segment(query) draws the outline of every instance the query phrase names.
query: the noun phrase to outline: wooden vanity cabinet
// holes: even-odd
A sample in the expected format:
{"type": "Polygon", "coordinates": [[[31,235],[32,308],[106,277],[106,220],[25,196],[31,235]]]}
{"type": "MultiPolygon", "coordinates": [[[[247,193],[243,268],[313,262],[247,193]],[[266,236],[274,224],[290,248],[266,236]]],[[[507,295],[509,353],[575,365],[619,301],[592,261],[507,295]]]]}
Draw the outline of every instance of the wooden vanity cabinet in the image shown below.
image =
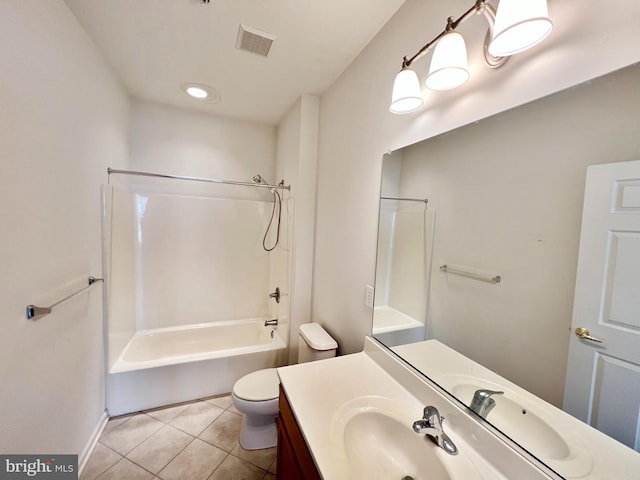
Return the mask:
{"type": "Polygon", "coordinates": [[[322,480],[316,467],[311,454],[302,434],[299,426],[293,414],[291,407],[282,387],[280,387],[279,400],[279,414],[277,420],[278,439],[277,454],[277,463],[276,478],[279,480],[322,480]]]}

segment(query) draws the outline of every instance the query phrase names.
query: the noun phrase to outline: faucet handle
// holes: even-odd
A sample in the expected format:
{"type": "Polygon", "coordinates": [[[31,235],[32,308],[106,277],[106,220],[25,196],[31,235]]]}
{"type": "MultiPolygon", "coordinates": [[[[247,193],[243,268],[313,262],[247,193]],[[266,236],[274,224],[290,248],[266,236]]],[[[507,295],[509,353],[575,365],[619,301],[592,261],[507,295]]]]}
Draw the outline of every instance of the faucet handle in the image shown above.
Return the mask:
{"type": "Polygon", "coordinates": [[[432,406],[425,406],[423,412],[423,418],[425,419],[429,419],[435,416],[439,417],[440,419],[440,415],[439,412],[436,407],[432,406]]]}
{"type": "Polygon", "coordinates": [[[441,416],[437,408],[433,406],[426,406],[423,411],[423,419],[428,422],[431,426],[436,428],[441,431],[442,429],[442,425],[446,417],[441,416]]]}
{"type": "Polygon", "coordinates": [[[419,434],[424,433],[429,436],[442,448],[449,454],[456,455],[458,452],[457,448],[446,433],[443,431],[442,424],[444,422],[445,418],[441,416],[436,407],[432,406],[426,406],[423,411],[423,419],[413,423],[413,430],[419,434]]]}
{"type": "Polygon", "coordinates": [[[470,407],[472,411],[484,418],[491,411],[495,405],[495,401],[491,397],[494,395],[503,395],[505,391],[496,391],[485,389],[480,389],[475,391],[470,407]]]}
{"type": "Polygon", "coordinates": [[[473,403],[481,403],[487,400],[493,395],[503,395],[505,391],[496,391],[485,389],[480,389],[475,391],[473,399],[473,403]]]}

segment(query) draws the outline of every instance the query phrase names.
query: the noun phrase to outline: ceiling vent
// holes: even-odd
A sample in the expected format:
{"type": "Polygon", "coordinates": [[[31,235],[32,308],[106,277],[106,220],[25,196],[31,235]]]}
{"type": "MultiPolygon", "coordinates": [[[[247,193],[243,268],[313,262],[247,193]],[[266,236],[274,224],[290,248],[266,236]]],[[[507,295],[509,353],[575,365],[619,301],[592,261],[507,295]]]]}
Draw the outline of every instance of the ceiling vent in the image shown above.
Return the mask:
{"type": "Polygon", "coordinates": [[[266,57],[267,56],[276,37],[272,35],[244,25],[240,24],[236,44],[236,48],[242,50],[257,54],[266,57]]]}

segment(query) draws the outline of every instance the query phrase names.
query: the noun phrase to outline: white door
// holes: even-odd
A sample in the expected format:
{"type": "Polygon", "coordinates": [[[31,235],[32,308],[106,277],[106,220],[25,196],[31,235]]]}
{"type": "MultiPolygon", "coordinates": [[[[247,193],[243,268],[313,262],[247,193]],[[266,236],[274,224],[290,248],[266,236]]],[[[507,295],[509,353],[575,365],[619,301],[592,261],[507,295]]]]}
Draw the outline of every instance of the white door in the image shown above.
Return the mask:
{"type": "Polygon", "coordinates": [[[640,161],[590,166],[587,174],[570,344],[563,409],[571,414],[630,447],[640,452],[640,161]],[[578,336],[577,329],[582,329],[583,339],[578,336]]]}

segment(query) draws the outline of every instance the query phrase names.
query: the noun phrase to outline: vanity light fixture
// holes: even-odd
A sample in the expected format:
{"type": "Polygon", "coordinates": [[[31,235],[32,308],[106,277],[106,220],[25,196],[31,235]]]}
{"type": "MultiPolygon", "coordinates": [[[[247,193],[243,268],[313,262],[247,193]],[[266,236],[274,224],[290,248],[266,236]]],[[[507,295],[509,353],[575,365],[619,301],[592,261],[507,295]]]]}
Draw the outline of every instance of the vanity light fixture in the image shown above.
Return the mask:
{"type": "Polygon", "coordinates": [[[484,0],[476,0],[475,4],[457,19],[448,18],[446,28],[411,57],[404,56],[401,69],[394,82],[390,111],[397,114],[412,113],[424,104],[417,75],[409,66],[429,51],[435,48],[425,85],[432,90],[447,90],[455,88],[466,82],[470,76],[467,65],[466,47],[462,35],[454,30],[473,14],[484,16],[489,25],[485,38],[483,51],[485,62],[490,68],[500,68],[514,53],[519,53],[539,43],[550,33],[553,25],[548,16],[547,0],[500,0],[497,11],[484,0]]]}

